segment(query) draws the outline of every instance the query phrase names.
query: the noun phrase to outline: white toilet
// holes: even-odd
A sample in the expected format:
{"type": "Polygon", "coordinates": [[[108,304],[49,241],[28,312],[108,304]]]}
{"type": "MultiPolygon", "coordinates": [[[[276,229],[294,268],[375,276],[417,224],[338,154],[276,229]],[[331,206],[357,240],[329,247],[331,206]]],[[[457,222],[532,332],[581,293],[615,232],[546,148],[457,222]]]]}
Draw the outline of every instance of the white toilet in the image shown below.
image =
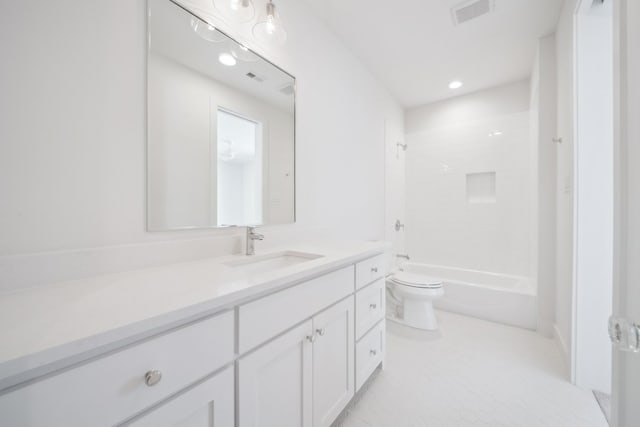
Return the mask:
{"type": "Polygon", "coordinates": [[[437,330],[438,326],[433,306],[433,300],[442,296],[444,292],[441,280],[431,277],[419,274],[402,271],[397,271],[388,276],[387,281],[387,286],[393,298],[397,300],[398,305],[394,313],[392,312],[388,319],[416,328],[427,330],[437,330]]]}

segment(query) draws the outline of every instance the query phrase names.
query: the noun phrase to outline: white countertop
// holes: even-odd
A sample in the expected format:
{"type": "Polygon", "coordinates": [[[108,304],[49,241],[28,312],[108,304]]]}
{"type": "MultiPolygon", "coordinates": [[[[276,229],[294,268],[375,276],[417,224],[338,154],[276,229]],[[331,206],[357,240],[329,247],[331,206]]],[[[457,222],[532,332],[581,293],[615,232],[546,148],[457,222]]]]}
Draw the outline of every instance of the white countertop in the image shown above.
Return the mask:
{"type": "Polygon", "coordinates": [[[208,314],[223,310],[306,279],[389,250],[386,242],[346,242],[342,241],[291,245],[267,251],[258,255],[288,250],[322,255],[322,257],[266,273],[252,274],[223,264],[246,256],[238,255],[165,265],[164,266],[57,283],[0,295],[0,390],[51,371],[77,362],[208,314]]]}

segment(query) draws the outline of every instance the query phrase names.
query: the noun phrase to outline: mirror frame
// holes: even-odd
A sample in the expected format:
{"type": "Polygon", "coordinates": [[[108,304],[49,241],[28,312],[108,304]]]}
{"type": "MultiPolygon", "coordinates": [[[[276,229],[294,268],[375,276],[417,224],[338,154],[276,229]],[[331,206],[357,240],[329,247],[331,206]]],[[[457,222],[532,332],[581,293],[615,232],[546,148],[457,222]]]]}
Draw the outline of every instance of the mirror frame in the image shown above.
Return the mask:
{"type": "Polygon", "coordinates": [[[145,36],[145,48],[145,152],[145,231],[153,233],[160,232],[170,232],[194,230],[232,229],[241,227],[294,225],[297,221],[297,119],[297,80],[295,76],[251,48],[240,42],[204,17],[175,0],[166,0],[197,19],[214,27],[216,31],[234,43],[244,47],[255,56],[293,79],[292,85],[293,89],[293,222],[271,224],[267,223],[253,224],[194,226],[186,226],[163,229],[152,229],[149,225],[149,129],[150,125],[149,118],[149,58],[151,53],[150,44],[151,40],[149,20],[151,15],[149,11],[151,6],[149,1],[146,2],[145,36]]]}

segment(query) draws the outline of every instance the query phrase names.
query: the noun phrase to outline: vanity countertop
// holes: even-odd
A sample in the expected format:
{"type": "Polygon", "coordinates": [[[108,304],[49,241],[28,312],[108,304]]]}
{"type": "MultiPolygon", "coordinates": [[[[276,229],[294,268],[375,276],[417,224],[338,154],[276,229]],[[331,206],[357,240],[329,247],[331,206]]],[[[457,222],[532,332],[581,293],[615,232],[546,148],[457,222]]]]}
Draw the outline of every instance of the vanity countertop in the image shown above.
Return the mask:
{"type": "Polygon", "coordinates": [[[0,295],[0,390],[49,372],[109,351],[135,341],[196,319],[234,306],[299,282],[389,250],[387,242],[348,242],[340,241],[289,245],[285,248],[275,248],[258,255],[287,251],[317,254],[321,257],[290,266],[261,273],[251,273],[225,264],[246,257],[241,255],[205,259],[52,284],[0,295]]]}

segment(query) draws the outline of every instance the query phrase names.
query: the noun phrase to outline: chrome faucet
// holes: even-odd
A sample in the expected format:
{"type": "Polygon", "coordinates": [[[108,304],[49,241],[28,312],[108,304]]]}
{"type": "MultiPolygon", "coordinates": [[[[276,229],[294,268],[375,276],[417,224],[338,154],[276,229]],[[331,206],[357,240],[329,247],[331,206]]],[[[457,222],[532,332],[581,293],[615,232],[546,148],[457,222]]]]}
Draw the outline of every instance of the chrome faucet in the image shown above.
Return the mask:
{"type": "Polygon", "coordinates": [[[408,254],[397,254],[396,257],[398,258],[402,258],[407,260],[408,262],[410,259],[410,258],[408,254]]]}
{"type": "Polygon", "coordinates": [[[250,256],[251,255],[255,255],[255,246],[254,244],[255,240],[264,240],[264,235],[255,232],[255,227],[247,226],[246,229],[246,255],[250,256]]]}

